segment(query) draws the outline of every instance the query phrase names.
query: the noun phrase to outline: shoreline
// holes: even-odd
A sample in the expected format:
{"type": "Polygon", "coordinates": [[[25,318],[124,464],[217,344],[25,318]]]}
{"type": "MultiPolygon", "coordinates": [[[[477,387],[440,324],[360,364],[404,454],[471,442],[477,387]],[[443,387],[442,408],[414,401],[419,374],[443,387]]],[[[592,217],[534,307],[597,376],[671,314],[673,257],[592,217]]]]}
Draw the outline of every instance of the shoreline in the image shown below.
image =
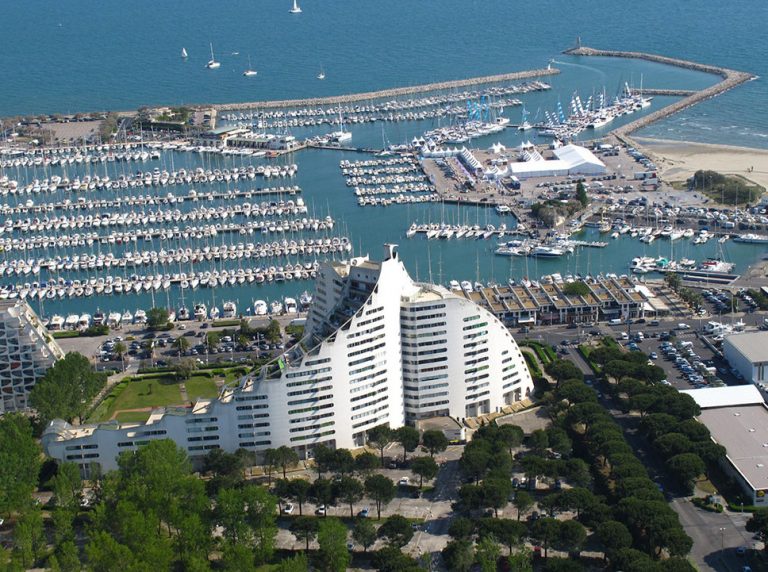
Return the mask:
{"type": "Polygon", "coordinates": [[[679,140],[660,139],[649,137],[638,137],[634,140],[642,150],[654,158],[663,179],[670,181],[684,180],[693,175],[696,170],[703,169],[714,170],[727,175],[737,175],[768,190],[768,149],[763,149],[679,140]]]}

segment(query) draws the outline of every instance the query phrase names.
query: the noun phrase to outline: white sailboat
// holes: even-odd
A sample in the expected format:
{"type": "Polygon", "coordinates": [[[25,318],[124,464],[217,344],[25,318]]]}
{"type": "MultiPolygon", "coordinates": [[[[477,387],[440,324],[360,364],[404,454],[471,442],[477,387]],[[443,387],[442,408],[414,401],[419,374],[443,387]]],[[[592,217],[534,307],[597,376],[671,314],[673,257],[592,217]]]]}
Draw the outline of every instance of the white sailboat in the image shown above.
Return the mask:
{"type": "Polygon", "coordinates": [[[243,72],[243,76],[249,77],[257,75],[257,71],[252,68],[251,62],[250,55],[248,55],[248,68],[243,72]]]}
{"type": "Polygon", "coordinates": [[[221,64],[215,60],[214,54],[212,46],[212,42],[210,45],[211,53],[211,58],[207,64],[205,65],[209,69],[215,69],[219,68],[221,64]]]}
{"type": "Polygon", "coordinates": [[[321,68],[319,74],[317,75],[317,79],[320,80],[324,80],[326,76],[322,66],[321,64],[321,68]]]}
{"type": "Polygon", "coordinates": [[[188,57],[188,54],[185,48],[183,47],[181,51],[181,56],[184,60],[185,59],[188,57]]]}
{"type": "Polygon", "coordinates": [[[295,14],[300,14],[302,11],[300,7],[298,5],[297,0],[293,0],[293,5],[290,11],[290,13],[295,14]]]}

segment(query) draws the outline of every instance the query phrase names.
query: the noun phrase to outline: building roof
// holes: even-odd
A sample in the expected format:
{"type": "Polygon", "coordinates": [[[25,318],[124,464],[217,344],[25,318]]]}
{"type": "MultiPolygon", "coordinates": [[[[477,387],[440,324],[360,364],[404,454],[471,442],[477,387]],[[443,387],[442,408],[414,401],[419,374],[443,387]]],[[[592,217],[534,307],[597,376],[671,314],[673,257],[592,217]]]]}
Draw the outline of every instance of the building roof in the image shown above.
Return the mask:
{"type": "Polygon", "coordinates": [[[681,390],[681,393],[688,394],[694,399],[701,409],[759,404],[763,404],[764,400],[759,390],[752,384],[745,385],[685,390],[681,390]]]}
{"type": "Polygon", "coordinates": [[[588,164],[604,168],[605,164],[590,151],[584,147],[569,144],[553,150],[553,154],[559,159],[568,163],[573,167],[584,164],[588,164]]]}
{"type": "Polygon", "coordinates": [[[567,173],[573,170],[589,166],[596,172],[603,172],[606,165],[589,150],[580,146],[570,144],[553,150],[556,159],[547,160],[543,159],[509,163],[507,173],[523,175],[541,175],[567,173]]]}
{"type": "Polygon", "coordinates": [[[768,409],[765,404],[706,409],[698,419],[707,426],[714,440],[726,448],[728,457],[732,464],[755,490],[768,490],[768,409]]]}
{"type": "Polygon", "coordinates": [[[757,332],[743,333],[730,335],[725,338],[724,343],[730,345],[737,351],[753,363],[758,362],[768,361],[768,332],[762,331],[757,332]]]}

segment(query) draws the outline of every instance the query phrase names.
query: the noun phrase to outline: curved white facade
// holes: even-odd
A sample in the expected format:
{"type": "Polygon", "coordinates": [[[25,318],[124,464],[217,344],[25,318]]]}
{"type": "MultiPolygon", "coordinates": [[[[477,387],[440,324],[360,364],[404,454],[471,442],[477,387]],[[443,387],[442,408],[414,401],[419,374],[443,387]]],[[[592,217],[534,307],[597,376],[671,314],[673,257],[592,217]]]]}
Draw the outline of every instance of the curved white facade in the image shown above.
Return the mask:
{"type": "Polygon", "coordinates": [[[385,422],[394,428],[421,418],[446,415],[461,419],[487,413],[524,398],[534,387],[524,359],[509,331],[487,310],[438,286],[413,282],[392,246],[387,246],[385,260],[376,263],[361,257],[347,262],[325,264],[318,274],[315,295],[302,342],[264,368],[258,376],[246,376],[236,389],[226,391],[216,400],[199,400],[191,410],[155,412],[146,424],[73,428],[60,421],[52,422],[42,439],[49,456],[78,463],[99,462],[106,471],[114,467],[116,454],[152,438],[172,438],[194,458],[217,446],[232,451],[242,447],[258,451],[287,444],[305,456],[318,443],[351,449],[364,444],[366,431],[385,422]]]}

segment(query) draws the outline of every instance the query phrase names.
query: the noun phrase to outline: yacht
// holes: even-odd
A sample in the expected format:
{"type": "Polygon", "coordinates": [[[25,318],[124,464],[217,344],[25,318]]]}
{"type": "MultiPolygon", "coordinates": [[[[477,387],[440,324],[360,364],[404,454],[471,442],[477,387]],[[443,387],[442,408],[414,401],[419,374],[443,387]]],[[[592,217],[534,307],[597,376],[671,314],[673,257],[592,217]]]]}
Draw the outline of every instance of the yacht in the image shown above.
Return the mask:
{"type": "Polygon", "coordinates": [[[235,302],[230,301],[226,301],[223,305],[223,318],[225,319],[232,318],[236,317],[237,313],[237,308],[235,302]]]}
{"type": "Polygon", "coordinates": [[[761,244],[768,243],[768,236],[750,233],[748,234],[744,234],[733,238],[734,242],[748,243],[753,244],[761,244]]]}
{"type": "Polygon", "coordinates": [[[252,68],[250,56],[249,54],[248,59],[248,68],[243,72],[243,76],[248,77],[256,76],[258,72],[252,68]]]}
{"type": "Polygon", "coordinates": [[[142,324],[146,323],[147,319],[147,315],[145,311],[141,309],[137,309],[134,315],[134,323],[138,324],[142,324]]]}
{"type": "Polygon", "coordinates": [[[180,307],[176,316],[176,318],[180,321],[189,320],[190,316],[189,314],[189,310],[185,307],[180,307]]]}
{"type": "Polygon", "coordinates": [[[212,43],[210,44],[211,54],[211,58],[207,64],[205,66],[209,69],[216,69],[220,67],[220,62],[216,61],[214,55],[213,49],[212,47],[212,43]]]}
{"type": "Polygon", "coordinates": [[[219,318],[220,314],[218,307],[214,306],[209,310],[209,315],[211,320],[216,320],[219,318]]]}
{"type": "Polygon", "coordinates": [[[268,312],[268,307],[266,302],[262,300],[257,300],[254,304],[254,315],[261,316],[265,316],[268,312]]]}
{"type": "Polygon", "coordinates": [[[565,251],[560,248],[542,245],[536,247],[531,251],[531,255],[535,257],[550,258],[559,257],[564,255],[565,251]]]}
{"type": "Polygon", "coordinates": [[[299,300],[302,310],[307,310],[311,304],[313,298],[311,294],[306,291],[304,291],[300,296],[299,300]]]}
{"type": "Polygon", "coordinates": [[[297,0],[293,0],[293,5],[289,12],[292,14],[298,14],[302,13],[302,11],[298,4],[297,0]]]}
{"type": "Polygon", "coordinates": [[[322,67],[322,65],[319,74],[317,75],[317,79],[320,80],[324,80],[326,76],[322,67]]]}
{"type": "Polygon", "coordinates": [[[297,304],[295,299],[290,297],[285,297],[284,302],[285,314],[295,314],[297,311],[297,304]]]}
{"type": "Polygon", "coordinates": [[[199,303],[194,305],[194,316],[197,321],[203,321],[207,318],[208,314],[206,305],[202,303],[199,303]]]}

